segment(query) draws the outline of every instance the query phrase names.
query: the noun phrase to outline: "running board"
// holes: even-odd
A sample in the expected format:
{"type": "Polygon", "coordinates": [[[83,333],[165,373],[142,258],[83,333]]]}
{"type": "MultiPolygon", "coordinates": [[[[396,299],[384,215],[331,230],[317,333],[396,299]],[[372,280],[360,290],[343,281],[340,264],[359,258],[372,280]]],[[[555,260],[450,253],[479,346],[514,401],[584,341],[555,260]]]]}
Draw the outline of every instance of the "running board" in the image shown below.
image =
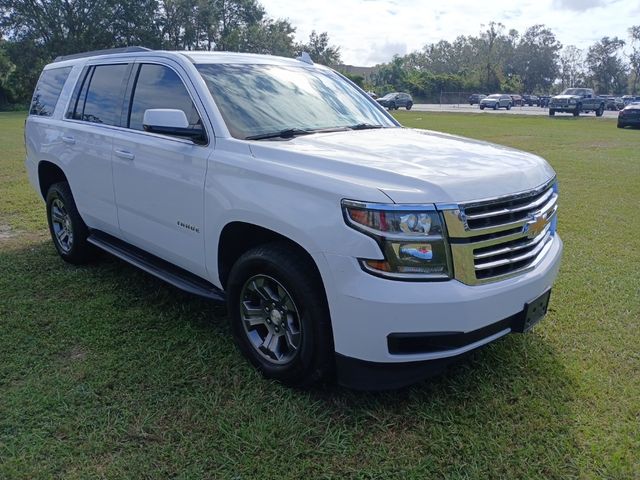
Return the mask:
{"type": "Polygon", "coordinates": [[[218,302],[224,302],[226,298],[224,291],[207,281],[185,270],[110,235],[100,231],[92,230],[87,241],[99,248],[184,291],[193,294],[218,302]]]}

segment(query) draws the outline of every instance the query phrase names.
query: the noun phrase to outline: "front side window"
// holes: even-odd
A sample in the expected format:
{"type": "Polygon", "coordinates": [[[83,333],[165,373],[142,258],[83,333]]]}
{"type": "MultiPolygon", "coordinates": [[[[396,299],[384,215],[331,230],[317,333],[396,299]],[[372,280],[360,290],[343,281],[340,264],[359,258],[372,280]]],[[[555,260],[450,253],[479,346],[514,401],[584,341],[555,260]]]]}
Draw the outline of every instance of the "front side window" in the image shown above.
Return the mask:
{"type": "Polygon", "coordinates": [[[137,130],[143,130],[143,122],[144,112],[148,109],[178,109],[184,112],[191,128],[201,124],[200,118],[188,92],[180,77],[170,68],[162,65],[150,64],[141,64],[131,104],[131,109],[129,119],[129,128],[137,130]]]}
{"type": "Polygon", "coordinates": [[[101,65],[89,67],[82,82],[78,85],[76,95],[72,101],[73,111],[68,115],[72,118],[88,122],[119,126],[121,118],[123,83],[129,66],[125,64],[115,64],[111,65],[101,65]]]}
{"type": "Polygon", "coordinates": [[[348,127],[365,124],[386,127],[396,126],[374,103],[335,72],[310,66],[292,66],[257,64],[201,64],[197,67],[213,97],[231,134],[240,139],[291,129],[314,130],[348,127]]]}
{"type": "Polygon", "coordinates": [[[65,67],[61,68],[49,69],[43,71],[37,84],[32,100],[29,113],[32,115],[45,116],[52,116],[59,97],[70,72],[73,67],[65,67]]]}

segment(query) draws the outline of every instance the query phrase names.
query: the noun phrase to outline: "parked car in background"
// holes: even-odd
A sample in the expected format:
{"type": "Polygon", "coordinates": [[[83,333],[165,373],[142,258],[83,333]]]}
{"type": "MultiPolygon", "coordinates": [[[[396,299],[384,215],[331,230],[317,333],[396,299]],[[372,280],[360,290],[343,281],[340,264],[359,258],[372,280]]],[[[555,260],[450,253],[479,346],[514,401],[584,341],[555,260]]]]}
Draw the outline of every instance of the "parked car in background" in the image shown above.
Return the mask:
{"type": "Polygon", "coordinates": [[[548,95],[540,95],[539,97],[538,95],[539,101],[539,106],[542,108],[547,108],[549,104],[550,100],[551,97],[548,95]]]}
{"type": "Polygon", "coordinates": [[[611,111],[617,111],[624,107],[624,102],[620,97],[616,97],[612,95],[602,96],[605,101],[605,109],[611,111]]]}
{"type": "Polygon", "coordinates": [[[512,107],[513,103],[512,97],[510,95],[500,94],[492,94],[481,100],[479,106],[482,111],[486,108],[491,108],[495,110],[501,108],[505,108],[509,111],[512,107]]]}
{"type": "Polygon", "coordinates": [[[486,98],[487,95],[481,94],[477,94],[477,93],[469,96],[468,100],[470,105],[479,104],[482,99],[485,98],[486,98]]]}
{"type": "Polygon", "coordinates": [[[413,101],[411,95],[407,93],[397,92],[393,92],[389,93],[382,97],[377,99],[377,102],[381,105],[391,110],[396,110],[401,107],[403,107],[410,111],[413,105],[413,101]]]}
{"type": "Polygon", "coordinates": [[[628,95],[624,95],[621,99],[625,107],[626,106],[630,104],[635,103],[640,101],[640,96],[628,95]]]}
{"type": "Polygon", "coordinates": [[[631,103],[621,110],[618,115],[617,126],[619,128],[624,128],[629,126],[634,127],[640,127],[640,101],[631,103]]]}
{"type": "MultiPolygon", "coordinates": [[[[558,186],[555,170],[541,157],[490,143],[403,127],[379,105],[333,70],[306,60],[225,52],[165,52],[134,47],[59,58],[43,68],[25,124],[26,168],[35,191],[44,200],[52,243],[61,258],[72,264],[86,263],[98,247],[184,290],[228,305],[229,334],[252,365],[268,377],[296,387],[316,383],[334,372],[341,384],[362,389],[397,388],[441,371],[471,351],[514,332],[527,332],[546,315],[551,288],[558,273],[563,246],[557,231],[558,186]]],[[[511,354],[506,368],[522,368],[527,360],[511,354]]]]}
{"type": "Polygon", "coordinates": [[[512,105],[515,106],[522,106],[523,104],[523,98],[521,95],[515,94],[510,94],[510,96],[512,100],[512,105]]]}
{"type": "Polygon", "coordinates": [[[524,104],[530,106],[538,106],[540,101],[539,97],[535,95],[523,95],[522,99],[524,104]]]}
{"type": "Polygon", "coordinates": [[[577,117],[582,113],[588,113],[592,111],[599,117],[603,115],[605,107],[605,100],[596,96],[593,89],[585,88],[570,88],[565,90],[562,94],[552,97],[549,104],[549,116],[554,116],[556,112],[570,113],[577,117]]]}

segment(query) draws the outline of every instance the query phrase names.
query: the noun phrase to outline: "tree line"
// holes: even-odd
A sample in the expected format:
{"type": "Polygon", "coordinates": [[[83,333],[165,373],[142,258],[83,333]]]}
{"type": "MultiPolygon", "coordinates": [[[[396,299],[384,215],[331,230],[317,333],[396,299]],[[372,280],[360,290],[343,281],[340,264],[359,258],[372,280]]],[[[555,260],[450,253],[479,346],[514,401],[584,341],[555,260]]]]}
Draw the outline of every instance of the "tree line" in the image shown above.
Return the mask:
{"type": "Polygon", "coordinates": [[[390,62],[376,67],[366,86],[380,93],[395,90],[408,91],[421,99],[436,100],[442,92],[515,93],[551,93],[573,86],[591,87],[601,94],[638,94],[640,82],[640,26],[634,26],[628,29],[627,38],[605,37],[584,50],[572,45],[563,46],[550,29],[543,25],[533,25],[521,34],[515,29],[508,30],[501,23],[491,22],[488,26],[484,26],[479,35],[460,36],[451,42],[445,40],[425,45],[422,49],[403,56],[395,56],[390,62]]]}
{"type": "Polygon", "coordinates": [[[86,51],[134,45],[139,45],[154,49],[185,50],[211,50],[260,53],[292,57],[303,51],[308,51],[314,60],[329,65],[340,63],[340,48],[330,44],[328,34],[313,32],[306,43],[297,43],[294,38],[295,28],[288,20],[270,18],[258,0],[145,0],[127,1],[105,0],[0,0],[0,105],[18,104],[23,105],[29,100],[42,68],[57,56],[86,51]]]}
{"type": "MultiPolygon", "coordinates": [[[[139,44],[154,49],[187,50],[220,50],[269,54],[292,57],[303,51],[308,51],[314,61],[332,66],[340,64],[340,48],[331,44],[327,32],[312,33],[306,43],[296,43],[294,36],[296,29],[289,21],[270,17],[258,0],[139,0],[135,1],[97,0],[0,0],[0,107],[15,104],[22,106],[28,102],[42,67],[57,56],[85,51],[139,44]]],[[[389,63],[377,65],[369,77],[350,76],[356,83],[380,93],[395,90],[408,91],[418,98],[436,100],[442,92],[472,92],[549,93],[571,86],[588,86],[603,94],[638,93],[640,82],[640,25],[631,27],[624,38],[606,36],[583,51],[573,45],[563,46],[549,28],[543,25],[533,25],[521,33],[492,21],[476,35],[460,36],[451,42],[444,40],[424,46],[421,50],[393,58],[389,63]]]]}

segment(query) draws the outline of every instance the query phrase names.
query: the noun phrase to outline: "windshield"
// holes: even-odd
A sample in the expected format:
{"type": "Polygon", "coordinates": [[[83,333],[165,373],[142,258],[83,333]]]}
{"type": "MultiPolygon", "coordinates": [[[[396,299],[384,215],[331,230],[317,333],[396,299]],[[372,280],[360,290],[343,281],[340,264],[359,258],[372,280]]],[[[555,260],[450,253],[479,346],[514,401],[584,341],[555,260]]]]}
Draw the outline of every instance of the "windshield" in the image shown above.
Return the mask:
{"type": "Polygon", "coordinates": [[[571,88],[564,90],[562,94],[565,95],[581,95],[584,93],[584,89],[572,88],[571,88]]]}
{"type": "Polygon", "coordinates": [[[497,99],[501,98],[501,95],[497,94],[494,94],[490,95],[486,98],[493,99],[497,99]]]}
{"type": "Polygon", "coordinates": [[[255,64],[201,64],[196,66],[212,95],[231,134],[236,138],[244,139],[289,129],[304,130],[317,130],[365,125],[396,126],[373,102],[334,72],[314,67],[255,64]]]}

